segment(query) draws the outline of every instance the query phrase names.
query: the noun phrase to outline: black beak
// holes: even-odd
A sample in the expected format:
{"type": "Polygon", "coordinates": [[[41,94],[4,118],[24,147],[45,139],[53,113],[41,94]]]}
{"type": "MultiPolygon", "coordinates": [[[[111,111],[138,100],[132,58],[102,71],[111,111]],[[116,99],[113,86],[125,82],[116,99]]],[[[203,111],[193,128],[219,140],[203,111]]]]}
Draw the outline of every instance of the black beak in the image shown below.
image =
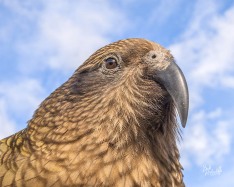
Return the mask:
{"type": "Polygon", "coordinates": [[[170,62],[170,65],[165,69],[157,72],[155,76],[156,80],[163,85],[170,95],[177,109],[181,122],[182,126],[185,127],[186,125],[188,115],[189,101],[189,96],[187,84],[183,73],[179,67],[175,62],[170,62]]]}

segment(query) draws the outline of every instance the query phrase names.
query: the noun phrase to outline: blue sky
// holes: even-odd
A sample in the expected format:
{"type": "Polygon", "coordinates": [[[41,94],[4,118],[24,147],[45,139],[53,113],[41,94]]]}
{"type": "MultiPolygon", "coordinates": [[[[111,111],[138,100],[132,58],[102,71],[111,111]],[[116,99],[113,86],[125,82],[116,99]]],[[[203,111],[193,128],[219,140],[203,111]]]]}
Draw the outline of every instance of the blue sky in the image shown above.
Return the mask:
{"type": "Polygon", "coordinates": [[[78,66],[93,52],[104,45],[123,38],[134,37],[146,38],[157,42],[171,50],[181,68],[184,72],[188,82],[190,93],[190,112],[187,127],[183,130],[183,140],[179,143],[181,154],[181,161],[184,167],[185,184],[190,187],[209,187],[218,186],[232,187],[234,183],[234,140],[234,59],[234,1],[196,0],[192,1],[182,0],[119,0],[115,1],[99,0],[84,1],[58,0],[41,0],[37,1],[23,0],[0,0],[0,138],[5,137],[25,127],[27,122],[42,100],[57,87],[69,78],[78,66]],[[210,168],[209,173],[202,171],[205,167],[210,168]]]}

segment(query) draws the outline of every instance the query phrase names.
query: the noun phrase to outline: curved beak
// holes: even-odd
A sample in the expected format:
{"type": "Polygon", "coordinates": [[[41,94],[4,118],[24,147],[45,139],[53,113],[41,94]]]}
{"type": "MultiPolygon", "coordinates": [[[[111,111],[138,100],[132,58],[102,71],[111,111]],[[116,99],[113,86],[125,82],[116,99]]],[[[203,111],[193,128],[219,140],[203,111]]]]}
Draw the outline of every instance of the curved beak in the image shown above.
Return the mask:
{"type": "Polygon", "coordinates": [[[189,96],[187,84],[183,73],[179,67],[176,63],[171,61],[169,66],[165,69],[157,72],[155,76],[159,82],[163,85],[168,92],[171,97],[172,98],[178,112],[181,122],[182,126],[185,127],[186,125],[188,115],[189,103],[189,96]]]}

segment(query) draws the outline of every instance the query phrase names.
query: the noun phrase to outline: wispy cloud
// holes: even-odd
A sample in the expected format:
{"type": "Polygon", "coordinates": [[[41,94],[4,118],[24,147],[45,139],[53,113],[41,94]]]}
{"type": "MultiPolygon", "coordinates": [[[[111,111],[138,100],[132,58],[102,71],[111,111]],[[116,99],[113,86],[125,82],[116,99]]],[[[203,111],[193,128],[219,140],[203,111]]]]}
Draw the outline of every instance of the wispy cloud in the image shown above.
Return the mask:
{"type": "Polygon", "coordinates": [[[4,138],[9,135],[15,132],[16,130],[16,129],[15,125],[14,120],[12,120],[10,116],[7,114],[6,109],[6,102],[5,104],[4,100],[0,99],[0,122],[1,126],[0,135],[0,139],[4,138]]]}
{"type": "Polygon", "coordinates": [[[192,107],[198,104],[198,101],[202,101],[200,94],[204,87],[212,87],[214,88],[218,86],[227,87],[232,87],[233,83],[234,63],[234,55],[233,51],[234,43],[234,33],[229,31],[234,30],[234,6],[228,10],[221,16],[218,12],[218,8],[214,1],[206,1],[205,4],[210,3],[206,6],[202,3],[200,3],[197,9],[195,9],[195,15],[188,29],[181,37],[179,41],[170,47],[178,62],[186,71],[190,86],[192,90],[192,107]],[[198,9],[204,9],[204,7],[208,7],[204,10],[196,10],[198,9]]]}
{"type": "Polygon", "coordinates": [[[43,67],[48,68],[58,69],[61,71],[76,69],[93,51],[111,41],[109,36],[120,33],[127,24],[127,20],[122,12],[116,8],[112,8],[112,4],[108,1],[104,1],[96,0],[95,2],[87,1],[65,1],[59,0],[54,3],[54,1],[46,1],[44,0],[34,6],[34,3],[30,1],[25,1],[28,3],[20,3],[17,1],[19,3],[11,3],[4,1],[6,6],[22,19],[24,22],[20,24],[21,31],[25,32],[22,38],[17,40],[17,51],[21,60],[20,67],[25,71],[30,71],[35,70],[35,67],[41,68],[43,67]],[[29,34],[28,32],[28,28],[34,27],[29,34]]]}
{"type": "Polygon", "coordinates": [[[224,110],[223,112],[220,108],[210,112],[206,112],[203,110],[194,113],[189,125],[192,126],[186,130],[184,136],[184,141],[181,149],[182,151],[182,162],[184,167],[191,167],[193,162],[200,166],[207,164],[212,164],[210,165],[218,164],[222,164],[224,161],[224,156],[228,155],[231,150],[231,145],[233,138],[232,133],[234,120],[230,118],[225,118],[224,110]]]}
{"type": "Polygon", "coordinates": [[[20,78],[21,79],[17,80],[18,79],[0,82],[0,126],[1,124],[0,138],[12,134],[21,128],[25,127],[27,122],[31,117],[34,111],[40,103],[42,99],[45,95],[45,91],[37,80],[20,78]]]}
{"type": "MultiPolygon", "coordinates": [[[[185,167],[190,166],[194,162],[198,165],[202,165],[205,163],[220,163],[224,161],[223,158],[231,152],[233,135],[232,130],[233,130],[232,125],[234,122],[232,119],[231,108],[227,109],[221,104],[215,104],[216,108],[208,109],[206,106],[215,101],[209,98],[209,94],[204,94],[207,89],[212,88],[213,92],[221,92],[221,89],[233,88],[234,72],[234,55],[233,51],[234,45],[234,33],[230,31],[234,30],[234,7],[231,7],[222,14],[220,14],[219,6],[213,1],[198,1],[193,15],[194,15],[188,28],[180,37],[177,42],[170,46],[171,51],[175,56],[179,64],[184,68],[190,90],[191,98],[191,104],[190,117],[188,127],[185,131],[184,136],[184,142],[182,145],[182,161],[185,167]]],[[[217,100],[224,98],[220,96],[217,100]]]]}
{"type": "Polygon", "coordinates": [[[4,100],[7,103],[7,107],[12,113],[20,115],[31,112],[32,108],[39,104],[39,103],[42,98],[41,98],[44,94],[45,91],[37,80],[35,80],[27,78],[26,79],[22,78],[19,80],[14,80],[3,82],[0,83],[0,98],[4,100]]]}

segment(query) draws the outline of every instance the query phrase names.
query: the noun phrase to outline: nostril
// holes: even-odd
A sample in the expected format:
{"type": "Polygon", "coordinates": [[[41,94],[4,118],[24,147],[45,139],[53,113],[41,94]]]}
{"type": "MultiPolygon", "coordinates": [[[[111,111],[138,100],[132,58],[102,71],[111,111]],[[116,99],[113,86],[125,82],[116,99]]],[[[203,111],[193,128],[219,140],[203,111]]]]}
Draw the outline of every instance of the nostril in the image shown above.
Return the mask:
{"type": "Polygon", "coordinates": [[[152,57],[154,59],[157,57],[156,54],[153,54],[152,57]]]}

